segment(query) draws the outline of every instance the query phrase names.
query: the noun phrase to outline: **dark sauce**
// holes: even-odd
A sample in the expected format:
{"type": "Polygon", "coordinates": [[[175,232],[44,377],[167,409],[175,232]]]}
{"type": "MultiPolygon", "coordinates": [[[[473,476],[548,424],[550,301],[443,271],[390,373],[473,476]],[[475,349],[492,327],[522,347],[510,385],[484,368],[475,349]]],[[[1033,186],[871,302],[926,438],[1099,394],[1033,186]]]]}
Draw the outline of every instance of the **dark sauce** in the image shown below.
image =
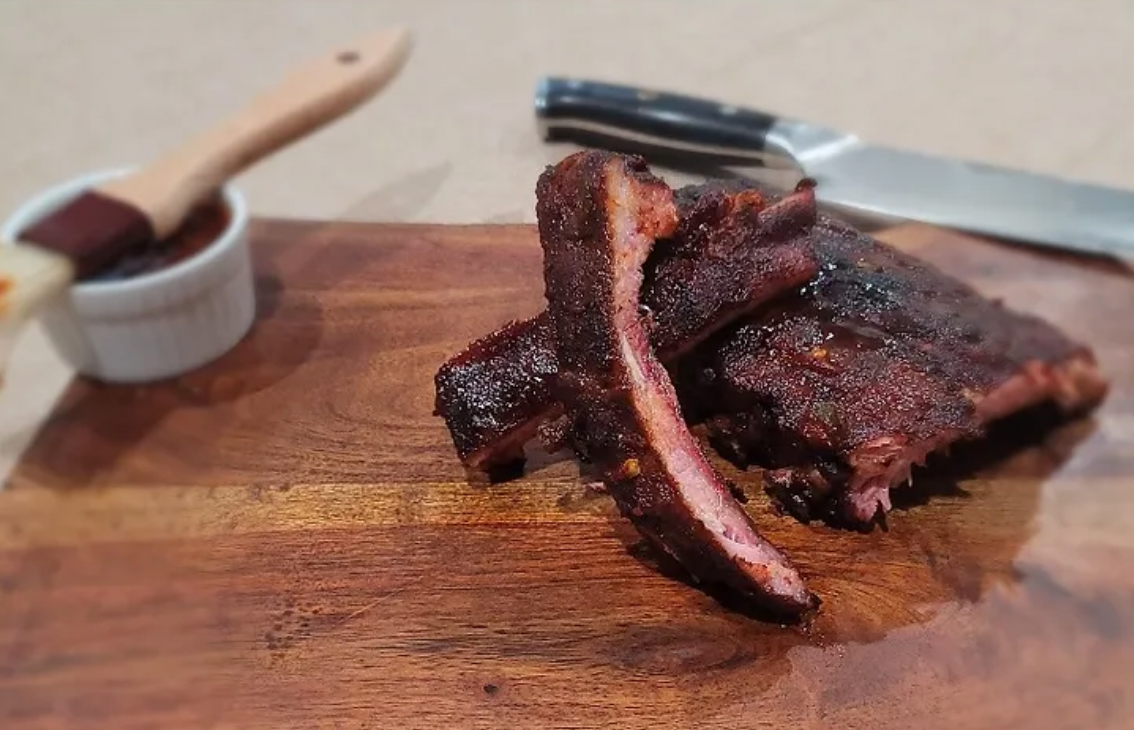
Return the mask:
{"type": "Polygon", "coordinates": [[[231,219],[231,211],[218,194],[194,208],[179,229],[166,239],[152,242],[144,248],[130,252],[99,271],[85,278],[84,281],[117,281],[163,270],[194,256],[216,241],[226,229],[231,219]]]}

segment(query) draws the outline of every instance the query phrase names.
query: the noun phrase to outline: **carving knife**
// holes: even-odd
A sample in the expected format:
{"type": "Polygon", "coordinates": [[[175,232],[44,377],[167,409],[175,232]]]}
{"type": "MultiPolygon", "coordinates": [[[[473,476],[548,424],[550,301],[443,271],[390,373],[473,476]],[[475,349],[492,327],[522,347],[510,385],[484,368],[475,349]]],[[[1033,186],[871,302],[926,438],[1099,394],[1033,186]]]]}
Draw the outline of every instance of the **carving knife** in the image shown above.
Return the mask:
{"type": "Polygon", "coordinates": [[[817,181],[816,195],[822,203],[862,214],[907,219],[1020,242],[1130,260],[1134,257],[1134,191],[1103,187],[962,160],[944,158],[872,144],[851,134],[765,112],[688,96],[588,80],[546,76],[537,85],[534,110],[544,140],[565,140],[619,151],[697,156],[723,163],[792,167],[817,181]]]}

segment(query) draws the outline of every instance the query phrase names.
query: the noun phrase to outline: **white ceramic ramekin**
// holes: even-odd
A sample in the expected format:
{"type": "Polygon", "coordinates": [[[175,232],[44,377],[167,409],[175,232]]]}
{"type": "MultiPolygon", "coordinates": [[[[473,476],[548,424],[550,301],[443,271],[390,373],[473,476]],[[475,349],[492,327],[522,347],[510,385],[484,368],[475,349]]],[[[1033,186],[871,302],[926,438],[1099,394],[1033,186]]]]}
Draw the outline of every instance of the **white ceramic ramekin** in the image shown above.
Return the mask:
{"type": "MultiPolygon", "coordinates": [[[[61,355],[82,374],[105,382],[136,383],[172,378],[206,364],[230,350],[249,330],[255,315],[255,290],[247,239],[248,213],[242,194],[228,185],[221,192],[231,214],[229,224],[218,239],[197,254],[168,268],[118,281],[76,283],[70,287],[69,294],[50,305],[43,314],[46,331],[61,355]]],[[[0,236],[10,243],[26,226],[72,199],[93,184],[127,173],[125,169],[88,174],[48,189],[25,203],[4,223],[0,236]]]]}

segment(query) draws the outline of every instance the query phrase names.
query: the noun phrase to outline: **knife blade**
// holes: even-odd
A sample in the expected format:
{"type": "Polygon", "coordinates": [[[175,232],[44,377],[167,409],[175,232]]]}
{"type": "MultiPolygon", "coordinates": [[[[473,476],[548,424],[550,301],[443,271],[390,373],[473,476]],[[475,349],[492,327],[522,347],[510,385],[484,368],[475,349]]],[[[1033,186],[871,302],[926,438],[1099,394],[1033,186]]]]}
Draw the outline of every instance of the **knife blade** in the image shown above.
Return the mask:
{"type": "Polygon", "coordinates": [[[757,164],[793,168],[817,181],[816,194],[821,203],[859,213],[911,220],[1037,245],[1129,259],[1134,256],[1134,191],[1099,186],[969,161],[942,157],[872,144],[857,136],[766,112],[682,95],[596,81],[545,76],[536,87],[535,107],[538,126],[545,141],[564,140],[629,152],[693,155],[725,164],[757,164]]]}

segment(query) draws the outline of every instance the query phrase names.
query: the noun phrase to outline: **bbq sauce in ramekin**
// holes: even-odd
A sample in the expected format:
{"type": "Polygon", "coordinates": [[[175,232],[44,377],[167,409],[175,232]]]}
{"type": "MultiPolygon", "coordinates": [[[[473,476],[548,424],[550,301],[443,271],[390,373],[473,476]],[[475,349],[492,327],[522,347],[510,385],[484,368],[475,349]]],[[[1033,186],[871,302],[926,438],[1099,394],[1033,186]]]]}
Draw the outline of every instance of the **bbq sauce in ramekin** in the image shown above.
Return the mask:
{"type": "Polygon", "coordinates": [[[221,236],[231,222],[231,212],[219,195],[196,206],[190,213],[179,229],[165,239],[153,242],[144,249],[131,252],[96,273],[84,278],[82,282],[104,282],[124,280],[160,271],[192,257],[204,250],[221,236]]]}

